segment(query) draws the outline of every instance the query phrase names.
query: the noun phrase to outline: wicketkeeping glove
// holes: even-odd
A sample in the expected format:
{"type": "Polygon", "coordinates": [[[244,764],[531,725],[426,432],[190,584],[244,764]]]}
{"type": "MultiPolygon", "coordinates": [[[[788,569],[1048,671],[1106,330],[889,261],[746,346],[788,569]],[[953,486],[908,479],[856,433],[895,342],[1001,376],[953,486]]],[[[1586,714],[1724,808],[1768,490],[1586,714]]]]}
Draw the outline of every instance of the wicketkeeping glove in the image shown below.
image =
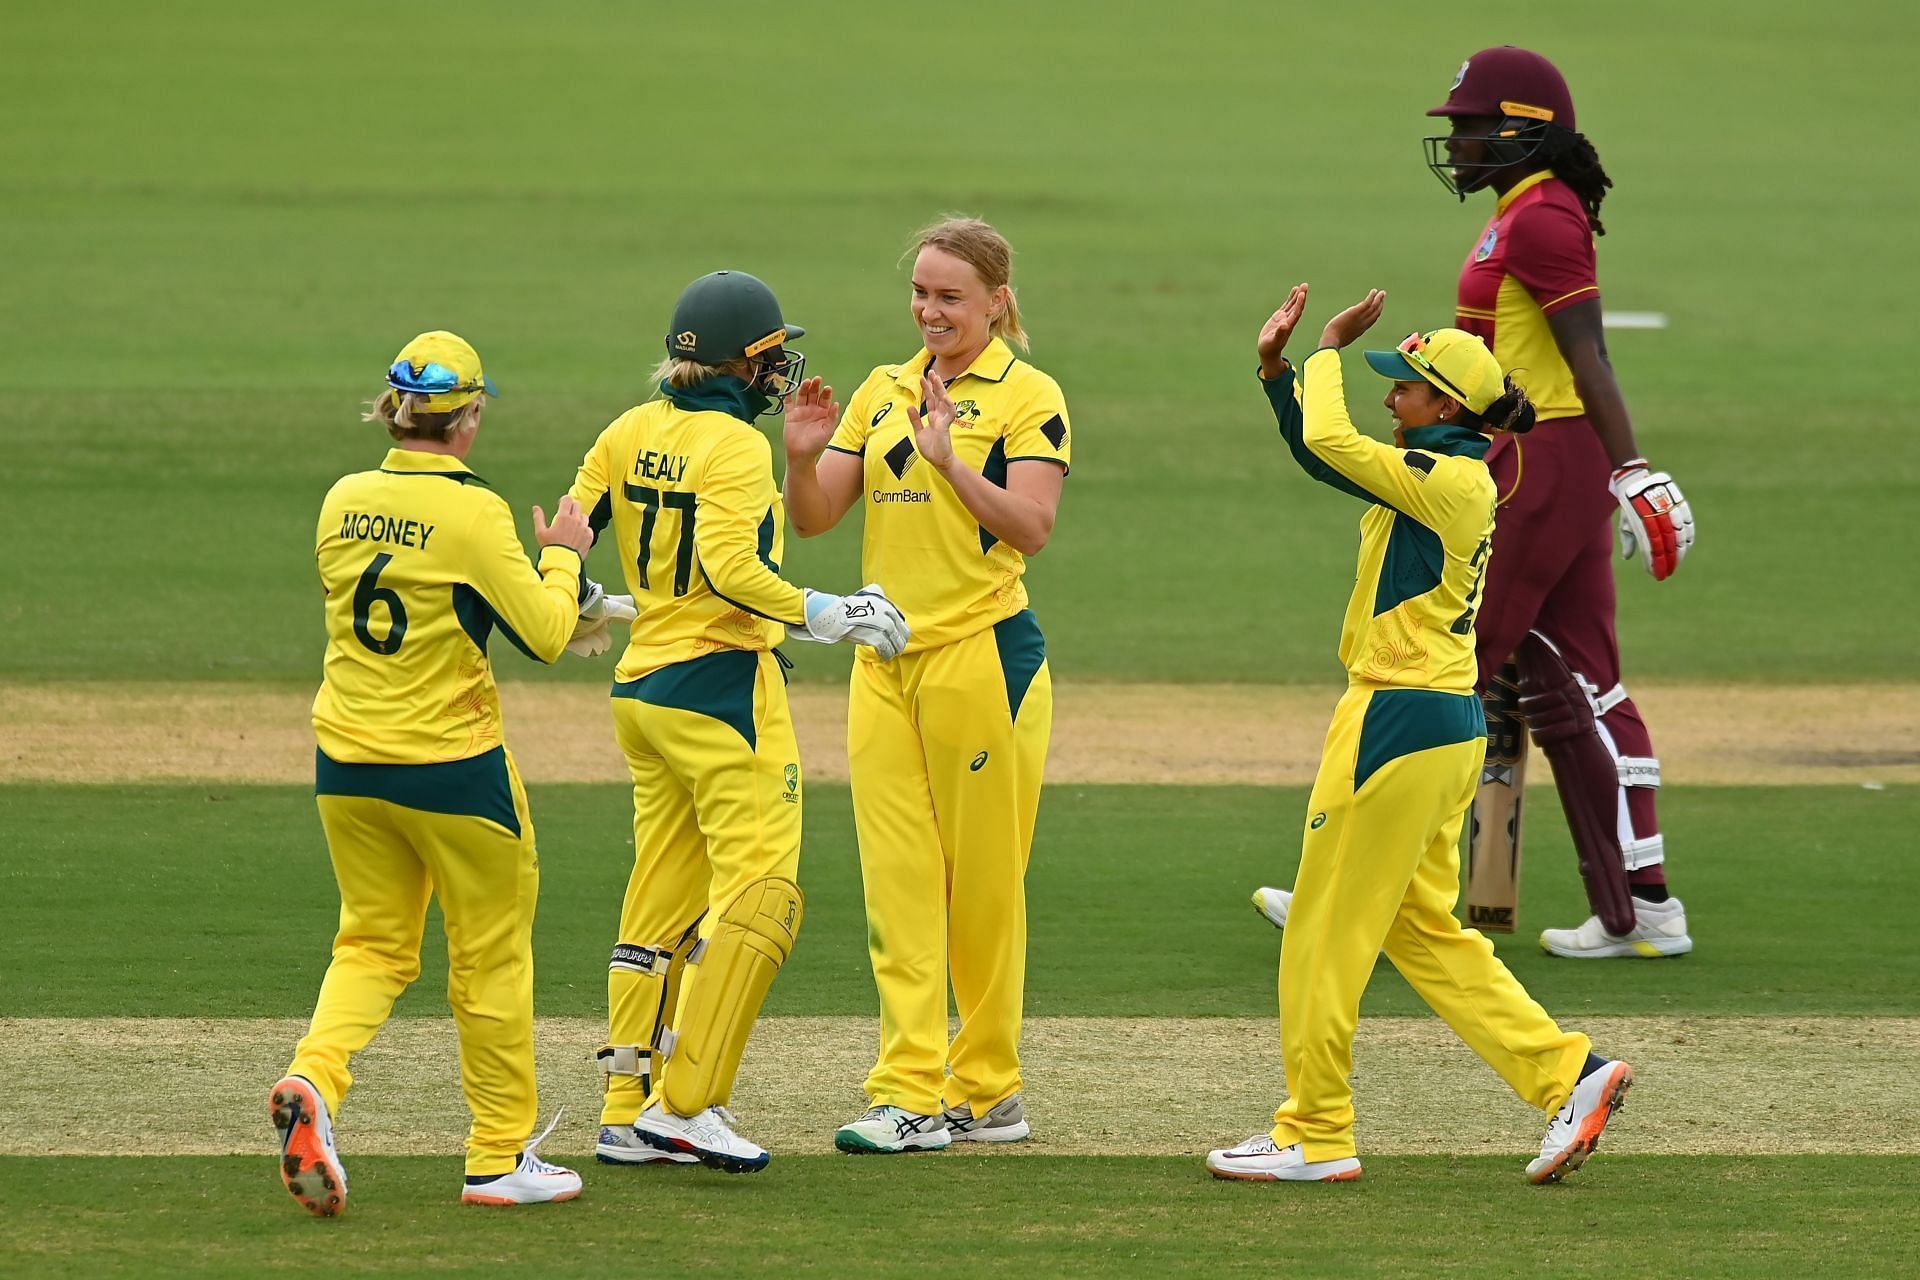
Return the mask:
{"type": "Polygon", "coordinates": [[[844,641],[871,646],[883,661],[891,661],[903,651],[910,639],[910,630],[902,613],[877,584],[871,584],[844,597],[806,589],[804,601],[806,620],[805,627],[789,629],[794,638],[825,643],[844,641]]]}
{"type": "Polygon", "coordinates": [[[565,647],[567,651],[583,657],[594,657],[607,651],[613,643],[608,629],[613,621],[632,622],[638,615],[632,596],[606,594],[602,586],[588,579],[588,592],[573,633],[565,647]]]}
{"type": "Polygon", "coordinates": [[[1628,559],[1637,555],[1643,566],[1657,580],[1664,580],[1674,572],[1696,538],[1690,506],[1670,474],[1650,471],[1646,459],[1634,459],[1613,471],[1608,487],[1622,509],[1617,529],[1621,554],[1628,559]]]}

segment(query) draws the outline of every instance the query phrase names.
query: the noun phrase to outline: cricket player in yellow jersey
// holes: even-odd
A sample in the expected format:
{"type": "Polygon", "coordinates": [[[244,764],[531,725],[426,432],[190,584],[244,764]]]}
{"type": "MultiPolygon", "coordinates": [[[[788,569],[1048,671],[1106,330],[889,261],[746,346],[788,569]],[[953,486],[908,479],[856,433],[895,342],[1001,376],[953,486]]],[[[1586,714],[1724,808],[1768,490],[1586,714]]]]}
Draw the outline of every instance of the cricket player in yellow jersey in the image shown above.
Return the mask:
{"type": "Polygon", "coordinates": [[[439,897],[448,945],[448,998],[459,1030],[461,1079],[472,1115],[462,1199],[469,1203],[516,1204],[569,1199],[581,1190],[577,1174],[539,1159],[529,1138],[536,1116],[531,933],[539,881],[535,837],[521,781],[506,747],[487,647],[496,630],[539,662],[553,662],[578,628],[588,591],[581,565],[592,534],[575,502],[563,497],[551,528],[534,507],[539,569],[528,563],[507,505],[466,464],[492,387],[473,348],[456,334],[422,333],[400,352],[367,419],[383,423],[396,443],[376,469],[345,476],[328,491],[319,517],[316,552],[328,633],[323,682],[314,703],[317,803],[341,896],[340,925],[310,1027],[270,1099],[287,1189],[314,1214],[333,1217],[346,1205],[347,1179],[334,1147],[331,1122],[352,1082],[349,1061],[385,1023],[398,996],[416,976],[429,895],[439,897]]]}
{"type": "Polygon", "coordinates": [[[1366,353],[1368,364],[1394,381],[1384,403],[1395,419],[1393,446],[1359,435],[1346,410],[1339,350],[1366,332],[1381,314],[1386,295],[1378,290],[1333,318],[1297,376],[1283,350],[1307,302],[1302,283],[1263,328],[1257,344],[1262,382],[1293,456],[1311,476],[1365,502],[1358,573],[1342,629],[1340,654],[1350,682],[1335,711],[1312,792],[1280,964],[1279,1005],[1288,1097],[1269,1132],[1207,1156],[1216,1177],[1280,1181],[1352,1181],[1361,1175],[1353,1138],[1352,1049],[1362,992],[1382,949],[1413,989],[1525,1100],[1551,1116],[1540,1155],[1526,1167],[1530,1182],[1553,1182],[1584,1163],[1633,1078],[1628,1064],[1600,1058],[1584,1035],[1564,1032],[1512,977],[1481,933],[1463,929],[1452,912],[1459,892],[1457,841],[1481,774],[1486,728],[1475,684],[1474,625],[1492,543],[1496,491],[1483,460],[1493,432],[1526,432],[1533,424],[1533,408],[1478,338],[1454,328],[1412,335],[1394,351],[1366,353]]]}
{"type": "Polygon", "coordinates": [[[611,526],[637,614],[611,690],[615,728],[633,778],[635,861],[609,966],[609,1042],[598,1054],[608,1078],[597,1157],[610,1164],[697,1161],[730,1172],[756,1172],[770,1161],[767,1151],[735,1133],[726,1105],[760,1005],[800,930],[804,899],[796,882],[801,836],[801,774],[783,677],[774,652],[785,636],[861,644],[876,663],[897,658],[910,633],[900,611],[874,587],[843,597],[801,589],[780,577],[784,519],[767,440],[753,425],[762,414],[782,411],[805,360],[785,345],[804,331],[785,322],[773,291],[751,274],[721,270],[690,283],[675,308],[657,378],[663,397],[629,411],[608,426],[584,457],[572,493],[597,530],[611,526]]]}
{"type": "Polygon", "coordinates": [[[788,416],[786,494],[796,532],[808,537],[829,529],[858,502],[864,509],[863,576],[884,586],[913,622],[913,640],[899,663],[856,662],[848,715],[851,778],[881,1024],[881,1052],[866,1082],[870,1108],[836,1133],[836,1146],[850,1154],[938,1149],[955,1140],[1018,1141],[1030,1134],[1022,1103],[1019,1051],[1027,941],[1024,887],[1051,724],[1052,694],[1044,641],[1021,581],[1026,562],[1050,537],[1070,457],[1068,417],[1058,384],[1013,352],[1027,346],[1011,284],[1011,248],[991,225],[949,218],[916,237],[911,309],[925,346],[906,362],[874,369],[841,415],[830,389],[810,380],[788,416]],[[949,1042],[947,990],[950,980],[961,1026],[949,1042]]]}

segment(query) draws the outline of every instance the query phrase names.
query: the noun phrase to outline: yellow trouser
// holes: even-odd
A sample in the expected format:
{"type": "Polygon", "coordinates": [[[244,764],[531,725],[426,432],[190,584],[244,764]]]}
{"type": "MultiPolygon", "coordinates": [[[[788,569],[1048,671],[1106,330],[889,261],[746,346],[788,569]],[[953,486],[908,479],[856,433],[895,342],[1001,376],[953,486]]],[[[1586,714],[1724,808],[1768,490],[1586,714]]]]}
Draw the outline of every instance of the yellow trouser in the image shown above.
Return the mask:
{"type": "Polygon", "coordinates": [[[447,765],[342,765],[320,757],[317,803],[342,900],[338,932],[310,1026],[288,1070],[311,1080],[336,1114],[353,1080],[348,1063],[388,1019],[396,999],[420,973],[420,948],[429,896],[440,900],[448,948],[448,997],[459,1032],[461,1077],[472,1120],[465,1151],[468,1176],[488,1176],[511,1171],[536,1122],[532,933],[539,878],[534,833],[522,784],[509,754],[498,748],[480,757],[447,765]],[[413,804],[466,809],[464,813],[426,811],[413,804]]]}
{"type": "MultiPolygon", "coordinates": [[[[610,1043],[652,1050],[663,1024],[672,1027],[675,1010],[664,1008],[666,974],[641,971],[627,956],[684,950],[683,941],[697,924],[700,938],[709,935],[723,910],[747,887],[770,876],[796,880],[802,827],[799,757],[783,678],[772,653],[724,650],[614,685],[613,710],[616,732],[633,778],[635,863],[624,898],[616,947],[608,978],[610,1043]]],[[[650,1082],[635,1074],[610,1075],[601,1123],[630,1124],[659,1086],[657,1070],[650,1082]]],[[[701,965],[688,966],[676,1003],[681,1007],[699,979],[701,965]]]]}
{"type": "Polygon", "coordinates": [[[1276,1112],[1273,1139],[1282,1147],[1299,1141],[1309,1162],[1353,1156],[1352,1046],[1362,993],[1381,949],[1419,995],[1525,1100],[1551,1113],[1572,1090],[1591,1045],[1584,1035],[1564,1033],[1509,973],[1480,932],[1464,930],[1452,914],[1459,889],[1457,839],[1479,780],[1485,745],[1480,703],[1473,695],[1351,686],[1337,705],[1309,805],[1302,854],[1282,947],[1278,995],[1288,1099],[1276,1112]]]}
{"type": "Polygon", "coordinates": [[[1052,695],[1043,639],[1029,611],[969,638],[883,664],[858,660],[852,678],[848,729],[852,792],[864,881],[871,961],[880,1001],[881,1046],[865,1087],[872,1102],[930,1115],[945,1105],[969,1105],[980,1115],[1021,1088],[1019,1053],[1027,941],[1024,887],[1052,718],[1052,695]],[[961,1026],[949,1045],[947,990],[949,977],[961,1026]]]}

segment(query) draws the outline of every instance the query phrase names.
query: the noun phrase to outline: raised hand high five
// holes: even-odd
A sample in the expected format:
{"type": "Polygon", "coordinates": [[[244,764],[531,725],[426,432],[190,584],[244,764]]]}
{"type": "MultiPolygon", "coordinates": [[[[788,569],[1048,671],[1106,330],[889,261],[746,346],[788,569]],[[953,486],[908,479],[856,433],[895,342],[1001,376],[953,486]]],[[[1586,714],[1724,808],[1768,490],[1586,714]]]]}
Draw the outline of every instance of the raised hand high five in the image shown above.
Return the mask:
{"type": "Polygon", "coordinates": [[[1283,304],[1262,327],[1256,344],[1262,378],[1270,379],[1279,376],[1285,363],[1284,350],[1304,310],[1309,290],[1309,284],[1301,283],[1293,286],[1283,304]]]}
{"type": "Polygon", "coordinates": [[[1362,300],[1339,313],[1326,323],[1319,346],[1342,348],[1354,342],[1376,323],[1382,314],[1386,297],[1385,290],[1373,289],[1362,300]]]}
{"type": "Polygon", "coordinates": [[[824,384],[820,377],[811,377],[802,382],[787,406],[782,427],[784,448],[789,457],[817,458],[831,439],[842,412],[842,406],[833,400],[833,387],[824,384]]]}

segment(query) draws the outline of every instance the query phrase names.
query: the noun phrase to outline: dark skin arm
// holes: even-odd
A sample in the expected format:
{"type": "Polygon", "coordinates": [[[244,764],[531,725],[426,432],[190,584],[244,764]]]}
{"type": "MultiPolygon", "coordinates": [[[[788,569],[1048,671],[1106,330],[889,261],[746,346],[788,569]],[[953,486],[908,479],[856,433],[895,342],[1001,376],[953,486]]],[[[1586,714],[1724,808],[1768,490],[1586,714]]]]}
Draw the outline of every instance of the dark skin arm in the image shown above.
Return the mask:
{"type": "Polygon", "coordinates": [[[1575,379],[1575,386],[1590,423],[1615,468],[1640,456],[1624,401],[1607,354],[1602,325],[1602,305],[1598,298],[1589,298],[1561,309],[1547,319],[1556,342],[1575,379]]]}

